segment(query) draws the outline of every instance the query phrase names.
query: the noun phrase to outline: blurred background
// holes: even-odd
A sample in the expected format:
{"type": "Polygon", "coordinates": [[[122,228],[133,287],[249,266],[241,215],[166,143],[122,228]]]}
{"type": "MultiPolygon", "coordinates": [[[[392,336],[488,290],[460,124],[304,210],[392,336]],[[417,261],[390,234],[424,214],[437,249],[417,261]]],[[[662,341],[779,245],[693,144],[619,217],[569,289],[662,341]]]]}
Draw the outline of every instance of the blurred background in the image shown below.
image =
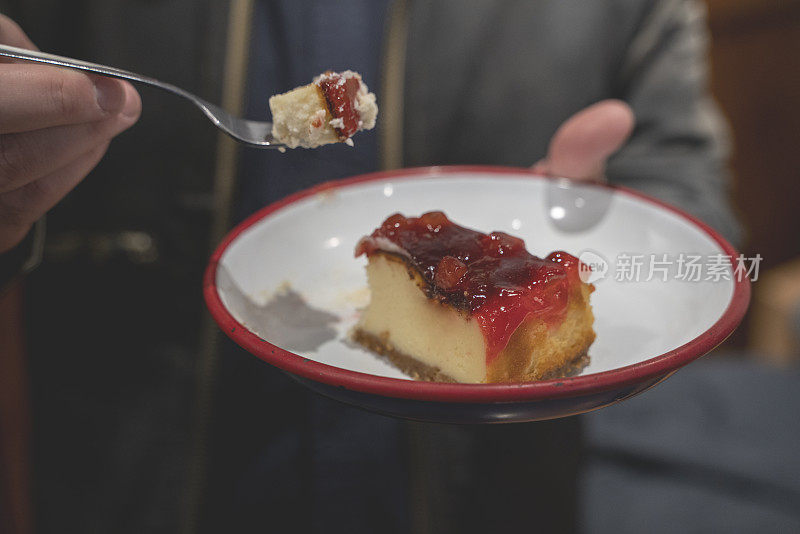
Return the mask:
{"type": "MultiPolygon", "coordinates": [[[[108,378],[108,389],[134,374],[155,382],[147,393],[175,411],[174,420],[191,427],[195,398],[182,398],[167,387],[173,375],[187,376],[196,358],[197,332],[189,328],[166,329],[164,325],[181,316],[187,326],[204,320],[199,281],[210,244],[206,235],[213,232],[213,170],[230,153],[202,117],[187,105],[146,88],[141,91],[146,106],[140,124],[115,142],[94,175],[50,214],[50,239],[43,266],[33,275],[25,298],[40,305],[37,318],[55,326],[70,312],[70,298],[99,310],[97,320],[79,333],[66,326],[24,338],[18,312],[23,304],[22,289],[0,298],[0,511],[14,510],[0,517],[0,533],[25,532],[35,514],[28,497],[36,492],[28,476],[31,470],[63,470],[63,466],[49,464],[46,451],[71,431],[68,421],[31,436],[32,420],[24,416],[51,387],[69,399],[69,385],[53,381],[28,392],[25,375],[59,374],[59,365],[67,369],[69,362],[29,361],[27,370],[18,355],[64,344],[86,344],[88,354],[123,353],[129,357],[93,362],[108,378]],[[101,317],[107,293],[127,302],[158,302],[151,316],[101,317]],[[163,341],[161,353],[149,355],[137,345],[136,331],[120,326],[127,323],[152,332],[163,341]],[[177,267],[186,256],[198,258],[196,269],[188,273],[177,267]],[[95,255],[91,270],[75,258],[89,250],[95,255]],[[101,233],[92,222],[97,217],[109,222],[101,233]],[[97,294],[83,294],[80,288],[91,282],[97,294]],[[158,223],[166,217],[172,222],[166,232],[158,223]],[[155,262],[176,267],[157,272],[155,262]],[[174,142],[191,133],[192,143],[174,142]],[[32,465],[31,458],[43,458],[44,463],[32,465]],[[171,297],[163,299],[167,286],[171,297]]],[[[729,352],[785,370],[800,363],[800,151],[797,146],[800,121],[800,0],[706,0],[711,34],[712,91],[733,128],[733,202],[747,233],[742,249],[746,256],[762,255],[760,278],[755,284],[752,305],[743,324],[724,346],[729,352]]],[[[214,48],[228,24],[228,3],[209,0],[0,0],[0,11],[18,21],[42,50],[116,65],[173,82],[215,102],[224,102],[222,50],[214,48]],[[153,31],[164,40],[138,39],[141,28],[167,27],[179,20],[192,32],[153,31]],[[134,41],[140,45],[136,50],[121,43],[134,41]],[[182,61],[203,56],[205,61],[182,61]]],[[[165,442],[163,462],[182,460],[183,443],[165,442]]],[[[159,491],[166,494],[179,488],[176,480],[164,480],[159,491]]],[[[92,455],[93,436],[85,436],[83,454],[92,455]]],[[[37,523],[58,531],[46,518],[37,518],[37,523]]],[[[86,495],[106,504],[112,496],[86,495]]],[[[119,440],[136,438],[133,432],[119,440]]]]}
{"type": "Polygon", "coordinates": [[[734,175],[734,203],[747,231],[744,251],[747,255],[762,254],[762,279],[754,288],[754,297],[748,317],[730,343],[748,347],[759,357],[778,364],[797,360],[800,355],[798,334],[800,287],[800,221],[797,217],[797,203],[800,198],[800,152],[794,147],[800,127],[800,56],[792,51],[800,50],[800,2],[775,0],[707,0],[712,38],[711,56],[713,92],[732,126],[734,137],[734,150],[731,165],[734,175]]]}

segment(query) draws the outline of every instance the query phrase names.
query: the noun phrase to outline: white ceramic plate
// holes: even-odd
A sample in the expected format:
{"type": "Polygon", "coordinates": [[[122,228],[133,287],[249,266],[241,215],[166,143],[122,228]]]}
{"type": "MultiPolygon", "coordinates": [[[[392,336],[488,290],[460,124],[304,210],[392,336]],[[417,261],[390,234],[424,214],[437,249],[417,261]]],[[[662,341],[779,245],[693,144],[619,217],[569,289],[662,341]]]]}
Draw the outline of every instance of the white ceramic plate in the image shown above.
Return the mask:
{"type": "MultiPolygon", "coordinates": [[[[617,400],[620,386],[651,385],[720,343],[739,323],[749,301],[749,281],[734,270],[735,250],[707,226],[670,207],[628,190],[542,178],[518,169],[473,167],[436,167],[370,175],[328,184],[292,196],[261,211],[233,230],[213,256],[206,278],[205,295],[214,318],[233,339],[256,355],[285,370],[324,393],[379,411],[423,419],[450,420],[464,417],[428,417],[423,413],[387,408],[376,397],[456,404],[535,403],[550,399],[580,398],[603,391],[618,393],[589,407],[581,405],[544,414],[552,417],[598,407],[617,400]],[[500,230],[523,238],[530,252],[540,256],[562,249],[595,264],[596,288],[592,298],[597,338],[590,350],[591,362],[578,377],[526,384],[472,385],[414,382],[383,360],[349,341],[348,334],[368,300],[364,268],[366,260],[352,254],[357,241],[396,211],[413,217],[429,210],[441,210],[459,224],[485,232],[500,230]]],[[[518,420],[542,418],[532,413],[543,406],[530,406],[518,420]]],[[[476,420],[487,420],[483,407],[476,420]]]]}

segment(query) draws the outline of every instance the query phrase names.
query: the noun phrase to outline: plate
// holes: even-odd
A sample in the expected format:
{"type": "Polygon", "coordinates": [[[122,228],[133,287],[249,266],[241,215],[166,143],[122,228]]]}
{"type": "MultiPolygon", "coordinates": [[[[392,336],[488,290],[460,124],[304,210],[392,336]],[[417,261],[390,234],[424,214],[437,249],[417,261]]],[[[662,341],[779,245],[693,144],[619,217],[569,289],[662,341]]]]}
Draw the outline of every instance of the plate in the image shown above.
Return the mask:
{"type": "Polygon", "coordinates": [[[678,209],[628,189],[537,176],[524,169],[488,167],[429,167],[377,173],[321,184],[263,208],[232,230],[215,251],[205,272],[204,295],[208,308],[221,329],[243,348],[321,394],[383,414],[419,420],[461,423],[487,423],[543,420],[586,412],[624,400],[653,386],[722,342],[740,322],[749,303],[750,283],[737,263],[738,253],[714,230],[678,209]],[[498,384],[456,384],[413,381],[383,360],[350,341],[349,333],[368,300],[363,258],[354,258],[355,243],[395,211],[414,216],[429,210],[442,210],[457,223],[486,232],[500,230],[523,238],[530,252],[542,257],[553,250],[567,250],[592,266],[596,339],[590,351],[591,362],[579,376],[535,382],[498,384]]]}

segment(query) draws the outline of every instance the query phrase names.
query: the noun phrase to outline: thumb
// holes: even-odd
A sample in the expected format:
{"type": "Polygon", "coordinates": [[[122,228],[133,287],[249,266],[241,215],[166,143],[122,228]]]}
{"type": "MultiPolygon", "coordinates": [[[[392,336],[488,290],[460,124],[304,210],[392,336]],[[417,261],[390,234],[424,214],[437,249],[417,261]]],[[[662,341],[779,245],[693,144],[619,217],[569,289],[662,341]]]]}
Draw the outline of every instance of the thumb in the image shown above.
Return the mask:
{"type": "Polygon", "coordinates": [[[632,132],[635,120],[632,109],[625,103],[619,100],[604,100],[582,110],[571,117],[560,126],[551,140],[546,159],[533,166],[534,171],[550,175],[582,180],[603,181],[606,160],[623,145],[632,132]]]}

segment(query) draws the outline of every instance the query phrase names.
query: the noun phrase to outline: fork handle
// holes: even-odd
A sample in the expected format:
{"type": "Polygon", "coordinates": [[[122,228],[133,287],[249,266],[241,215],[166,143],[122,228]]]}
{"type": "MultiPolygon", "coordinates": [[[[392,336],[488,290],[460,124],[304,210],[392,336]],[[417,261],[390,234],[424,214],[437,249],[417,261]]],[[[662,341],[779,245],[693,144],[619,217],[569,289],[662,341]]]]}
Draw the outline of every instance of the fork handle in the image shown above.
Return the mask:
{"type": "Polygon", "coordinates": [[[100,74],[105,76],[133,81],[148,84],[187,98],[193,97],[188,92],[174,85],[153,78],[117,68],[80,60],[57,55],[0,44],[0,56],[47,64],[100,74]]]}

